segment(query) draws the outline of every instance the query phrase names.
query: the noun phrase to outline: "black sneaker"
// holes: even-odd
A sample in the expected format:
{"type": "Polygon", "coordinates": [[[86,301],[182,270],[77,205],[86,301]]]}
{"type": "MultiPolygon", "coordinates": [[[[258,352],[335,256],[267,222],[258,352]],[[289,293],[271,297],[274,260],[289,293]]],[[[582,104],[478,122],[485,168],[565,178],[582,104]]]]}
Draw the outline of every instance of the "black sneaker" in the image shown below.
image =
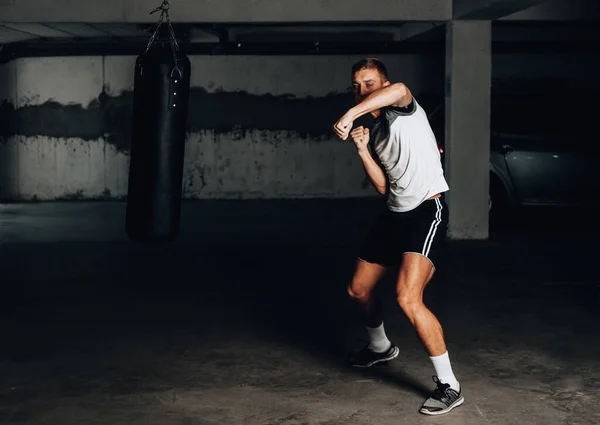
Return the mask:
{"type": "Polygon", "coordinates": [[[462,387],[460,393],[449,387],[451,385],[440,382],[437,376],[433,376],[433,380],[437,385],[430,398],[425,401],[419,411],[421,413],[428,415],[439,415],[447,413],[456,407],[464,403],[464,398],[462,394],[462,387]]]}
{"type": "Polygon", "coordinates": [[[375,352],[369,349],[368,345],[358,352],[353,355],[350,361],[352,367],[370,367],[377,363],[386,362],[393,359],[397,357],[399,353],[399,349],[392,343],[389,349],[384,352],[380,353],[375,352]]]}

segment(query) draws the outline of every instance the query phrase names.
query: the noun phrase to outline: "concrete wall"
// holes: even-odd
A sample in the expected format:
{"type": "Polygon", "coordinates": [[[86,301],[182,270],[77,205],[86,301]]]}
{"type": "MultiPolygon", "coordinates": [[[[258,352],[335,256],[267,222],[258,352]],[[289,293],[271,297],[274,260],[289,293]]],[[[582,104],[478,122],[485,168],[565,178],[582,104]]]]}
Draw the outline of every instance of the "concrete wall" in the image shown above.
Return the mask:
{"type": "MultiPolygon", "coordinates": [[[[341,142],[331,134],[331,125],[352,101],[349,92],[349,68],[358,56],[192,56],[192,90],[184,178],[184,197],[189,198],[255,198],[350,197],[377,196],[367,180],[351,143],[341,142]]],[[[126,197],[127,188],[134,57],[53,57],[20,59],[0,66],[0,200],[109,199],[126,197]]],[[[600,81],[594,77],[600,72],[600,59],[589,55],[496,55],[493,59],[493,80],[503,82],[524,78],[539,82],[547,77],[561,79],[573,87],[600,88],[600,81]]],[[[418,96],[426,92],[437,92],[444,101],[444,58],[434,56],[398,55],[382,58],[387,62],[392,79],[405,81],[418,96]]]]}
{"type": "MultiPolygon", "coordinates": [[[[361,56],[298,56],[294,57],[270,56],[192,56],[192,86],[184,177],[185,198],[248,198],[359,197],[377,195],[367,181],[353,144],[341,142],[332,135],[331,126],[352,102],[350,91],[350,66],[361,56]]],[[[122,198],[127,191],[132,95],[135,57],[52,57],[19,59],[0,67],[0,115],[5,121],[0,130],[0,197],[4,200],[122,198]]],[[[417,93],[437,88],[441,94],[443,89],[443,57],[408,56],[384,57],[393,79],[402,79],[417,93]]]]}

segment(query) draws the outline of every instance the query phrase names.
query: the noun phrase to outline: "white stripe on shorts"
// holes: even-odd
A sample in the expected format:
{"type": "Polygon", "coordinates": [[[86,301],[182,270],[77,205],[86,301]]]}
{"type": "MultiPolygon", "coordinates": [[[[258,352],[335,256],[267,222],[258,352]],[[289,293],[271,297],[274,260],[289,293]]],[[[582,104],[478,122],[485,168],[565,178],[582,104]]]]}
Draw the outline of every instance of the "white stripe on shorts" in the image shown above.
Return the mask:
{"type": "Polygon", "coordinates": [[[422,254],[427,257],[428,255],[438,227],[442,220],[442,205],[438,197],[435,200],[437,208],[434,220],[431,224],[430,228],[424,243],[422,251],[422,254]]]}

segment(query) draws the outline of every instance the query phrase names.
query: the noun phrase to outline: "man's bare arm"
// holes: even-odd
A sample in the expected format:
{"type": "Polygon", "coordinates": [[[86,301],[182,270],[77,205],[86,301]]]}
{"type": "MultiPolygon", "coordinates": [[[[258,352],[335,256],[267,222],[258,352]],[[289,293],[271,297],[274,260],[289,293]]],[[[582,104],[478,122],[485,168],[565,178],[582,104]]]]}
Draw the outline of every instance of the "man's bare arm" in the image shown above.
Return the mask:
{"type": "Polygon", "coordinates": [[[369,150],[368,146],[370,138],[370,133],[369,129],[362,126],[354,129],[351,133],[352,140],[354,141],[359,157],[360,157],[366,172],[375,188],[380,194],[385,195],[387,191],[387,181],[386,176],[381,167],[372,156],[369,150]]]}
{"type": "Polygon", "coordinates": [[[402,107],[408,106],[412,100],[412,95],[409,89],[402,83],[396,83],[384,87],[372,93],[365,99],[361,102],[347,111],[334,125],[334,130],[339,137],[343,140],[347,139],[349,133],[353,123],[356,119],[366,114],[377,110],[387,106],[402,107]]]}
{"type": "Polygon", "coordinates": [[[376,91],[371,94],[361,102],[348,111],[349,115],[355,120],[364,115],[387,106],[402,107],[408,106],[412,100],[412,95],[407,86],[402,83],[396,83],[382,88],[376,91]]]}
{"type": "Polygon", "coordinates": [[[371,155],[368,149],[365,149],[358,152],[364,166],[366,172],[375,188],[380,194],[385,195],[387,191],[387,180],[384,172],[371,155]]]}

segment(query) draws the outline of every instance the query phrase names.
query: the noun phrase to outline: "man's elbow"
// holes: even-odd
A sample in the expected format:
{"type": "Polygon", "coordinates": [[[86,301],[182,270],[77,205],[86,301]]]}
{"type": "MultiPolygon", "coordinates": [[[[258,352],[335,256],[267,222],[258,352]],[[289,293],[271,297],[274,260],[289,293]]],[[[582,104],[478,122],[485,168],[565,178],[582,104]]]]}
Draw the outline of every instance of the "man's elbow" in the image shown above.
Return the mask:
{"type": "Polygon", "coordinates": [[[411,103],[412,97],[411,93],[407,86],[403,83],[396,83],[392,86],[394,86],[395,96],[393,97],[397,100],[394,102],[394,106],[405,107],[411,103]]]}

